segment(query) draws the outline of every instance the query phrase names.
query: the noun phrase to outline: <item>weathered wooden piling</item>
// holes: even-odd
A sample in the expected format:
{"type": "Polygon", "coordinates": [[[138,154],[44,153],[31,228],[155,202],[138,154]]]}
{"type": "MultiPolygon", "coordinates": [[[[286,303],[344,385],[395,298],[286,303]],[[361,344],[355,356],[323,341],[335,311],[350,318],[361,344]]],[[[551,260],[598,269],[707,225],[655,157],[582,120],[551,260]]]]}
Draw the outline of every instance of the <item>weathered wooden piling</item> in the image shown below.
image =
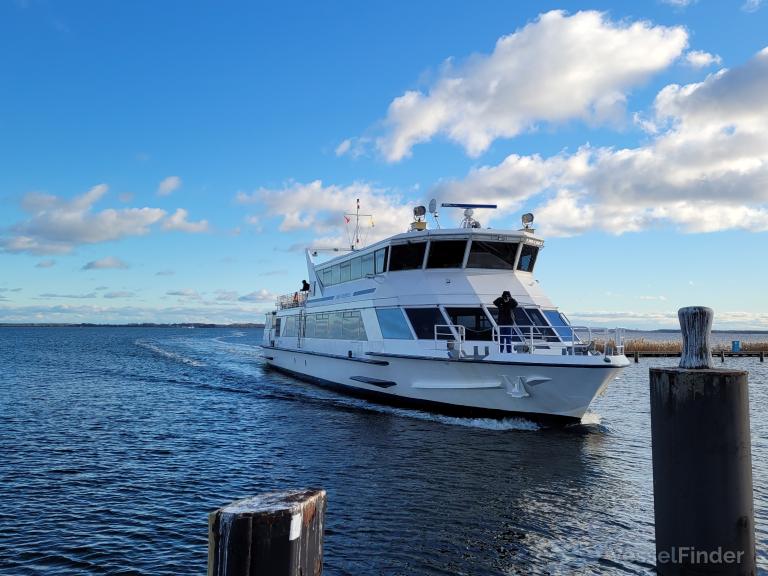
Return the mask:
{"type": "Polygon", "coordinates": [[[324,516],[326,505],[326,492],[322,490],[305,490],[271,493],[236,501],[209,514],[209,539],[208,576],[319,576],[322,572],[322,555],[324,516]]]}
{"type": "Polygon", "coordinates": [[[639,363],[639,353],[640,352],[636,351],[634,353],[634,361],[635,363],[639,363]]]}
{"type": "Polygon", "coordinates": [[[702,574],[715,575],[755,575],[756,566],[747,372],[713,368],[709,338],[713,314],[710,308],[691,307],[678,310],[683,338],[683,350],[679,368],[651,368],[650,375],[651,413],[657,573],[663,576],[702,574]]]}
{"type": "Polygon", "coordinates": [[[763,352],[762,350],[760,353],[760,362],[764,362],[765,354],[764,350],[763,352]]]}

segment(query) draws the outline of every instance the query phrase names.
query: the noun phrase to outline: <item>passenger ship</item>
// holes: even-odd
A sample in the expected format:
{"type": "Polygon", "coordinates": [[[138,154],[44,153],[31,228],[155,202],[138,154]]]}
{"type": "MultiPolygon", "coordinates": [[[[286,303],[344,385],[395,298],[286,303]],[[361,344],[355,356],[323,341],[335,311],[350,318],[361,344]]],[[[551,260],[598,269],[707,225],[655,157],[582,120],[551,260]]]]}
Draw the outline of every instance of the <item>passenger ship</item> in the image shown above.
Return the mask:
{"type": "Polygon", "coordinates": [[[268,366],[296,377],[383,402],[467,416],[522,417],[556,424],[580,421],[595,396],[600,395],[618,371],[630,363],[624,355],[620,330],[605,336],[603,351],[597,351],[590,328],[573,326],[543,292],[533,273],[544,241],[534,234],[532,214],[525,214],[521,230],[482,229],[472,209],[494,205],[442,204],[466,209],[460,228],[440,229],[434,201],[429,206],[439,227],[428,230],[424,207],[416,207],[409,231],[316,264],[316,252],[307,251],[308,289],[279,297],[275,310],[267,315],[262,352],[268,366]],[[517,301],[512,327],[498,326],[498,310],[492,303],[507,289],[517,301]],[[512,346],[501,346],[503,342],[511,332],[512,346]]]}

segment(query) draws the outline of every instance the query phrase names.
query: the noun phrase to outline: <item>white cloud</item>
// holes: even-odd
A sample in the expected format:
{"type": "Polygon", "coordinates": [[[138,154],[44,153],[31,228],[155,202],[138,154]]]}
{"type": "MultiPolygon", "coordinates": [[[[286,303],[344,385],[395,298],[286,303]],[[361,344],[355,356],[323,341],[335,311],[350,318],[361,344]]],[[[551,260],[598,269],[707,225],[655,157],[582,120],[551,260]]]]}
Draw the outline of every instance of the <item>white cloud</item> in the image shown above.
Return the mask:
{"type": "Polygon", "coordinates": [[[714,65],[718,65],[721,64],[722,60],[720,56],[711,54],[703,51],[690,51],[686,53],[685,58],[686,62],[691,66],[695,68],[702,68],[714,65]]]}
{"type": "Polygon", "coordinates": [[[157,190],[157,194],[163,196],[169,195],[176,190],[181,187],[182,182],[180,177],[176,176],[168,176],[160,182],[157,190]]]}
{"type": "Polygon", "coordinates": [[[103,297],[109,299],[125,298],[129,298],[135,296],[135,292],[125,291],[115,291],[111,292],[103,293],[103,297]]]}
{"type": "Polygon", "coordinates": [[[30,215],[28,219],[10,227],[11,237],[0,238],[0,250],[7,252],[25,252],[33,254],[57,254],[70,252],[76,245],[100,243],[129,236],[148,234],[151,225],[159,221],[165,214],[164,210],[152,208],[105,209],[97,212],[93,212],[93,206],[106,194],[108,187],[102,184],[92,188],[87,192],[70,200],[51,195],[34,192],[25,195],[22,201],[22,209],[30,215]]]}
{"type": "Polygon", "coordinates": [[[697,2],[697,0],[660,0],[664,3],[672,6],[678,8],[683,8],[693,4],[697,2]]]}
{"type": "Polygon", "coordinates": [[[89,262],[82,267],[82,270],[111,269],[126,269],[130,267],[127,263],[116,257],[107,257],[105,258],[89,262]]]}
{"type": "Polygon", "coordinates": [[[348,156],[354,159],[366,155],[372,144],[372,140],[367,137],[354,137],[343,140],[335,149],[335,154],[337,157],[348,156]]]}
{"type": "Polygon", "coordinates": [[[56,260],[52,259],[44,259],[40,261],[34,266],[37,268],[48,268],[52,267],[56,264],[56,260]]]}
{"type": "Polygon", "coordinates": [[[198,233],[207,232],[209,229],[209,225],[207,220],[201,220],[197,222],[191,222],[187,221],[188,211],[184,209],[180,208],[175,211],[175,213],[167,217],[162,224],[163,229],[181,231],[191,233],[198,233]]]}
{"type": "Polygon", "coordinates": [[[348,246],[353,223],[346,224],[344,214],[355,213],[355,199],[360,199],[362,214],[374,214],[374,220],[366,217],[361,218],[361,240],[367,244],[379,238],[405,231],[411,220],[412,203],[405,202],[400,195],[383,191],[367,183],[356,183],[347,186],[325,185],[319,180],[307,183],[290,182],[280,189],[259,189],[250,194],[242,192],[237,194],[236,201],[241,204],[261,204],[268,216],[281,218],[280,231],[311,230],[324,236],[316,239],[316,244],[328,247],[348,246]]]}
{"type": "Polygon", "coordinates": [[[639,298],[640,300],[649,301],[665,301],[668,299],[664,296],[660,296],[646,295],[644,296],[640,296],[639,298]]]}
{"type": "Polygon", "coordinates": [[[174,270],[166,269],[156,272],[155,276],[171,276],[175,274],[174,270]]]}
{"type": "MultiPolygon", "coordinates": [[[[410,154],[413,146],[441,134],[462,145],[470,155],[477,156],[486,150],[495,139],[512,137],[532,128],[538,122],[557,122],[579,119],[592,123],[616,122],[622,120],[627,92],[653,75],[666,68],[681,55],[687,44],[688,36],[684,28],[655,26],[647,22],[613,22],[603,13],[592,11],[578,12],[570,17],[561,11],[551,11],[514,33],[499,39],[492,54],[474,56],[456,68],[449,60],[427,93],[412,90],[393,100],[389,107],[386,123],[388,131],[376,144],[388,162],[398,161],[410,154]]],[[[352,141],[340,146],[342,153],[352,149],[352,141]]]]}
{"type": "Polygon", "coordinates": [[[685,86],[669,85],[659,92],[653,110],[656,134],[647,145],[623,149],[583,147],[573,154],[563,153],[549,158],[510,156],[499,165],[474,169],[463,181],[439,184],[436,191],[478,197],[484,202],[497,202],[503,212],[516,208],[525,200],[528,207],[537,200],[534,210],[538,227],[545,235],[572,235],[595,229],[617,234],[641,230],[660,225],[671,225],[687,232],[708,232],[730,229],[739,229],[756,232],[768,231],[768,97],[768,52],[766,48],[743,66],[712,74],[702,82],[685,86]]]}
{"type": "Polygon", "coordinates": [[[741,10],[748,13],[751,13],[759,10],[763,3],[763,0],[746,0],[742,6],[741,5],[741,10]]]}
{"type": "Polygon", "coordinates": [[[194,300],[201,300],[202,298],[200,294],[196,290],[188,288],[169,291],[166,292],[166,295],[180,297],[181,299],[194,300]]]}
{"type": "Polygon", "coordinates": [[[276,298],[276,295],[264,289],[260,289],[262,290],[255,291],[245,295],[238,298],[239,301],[244,302],[274,302],[276,298]]]}
{"type": "Polygon", "coordinates": [[[97,295],[93,292],[89,293],[83,294],[69,294],[49,293],[45,293],[39,294],[39,298],[54,298],[77,299],[86,299],[95,298],[97,295]]]}

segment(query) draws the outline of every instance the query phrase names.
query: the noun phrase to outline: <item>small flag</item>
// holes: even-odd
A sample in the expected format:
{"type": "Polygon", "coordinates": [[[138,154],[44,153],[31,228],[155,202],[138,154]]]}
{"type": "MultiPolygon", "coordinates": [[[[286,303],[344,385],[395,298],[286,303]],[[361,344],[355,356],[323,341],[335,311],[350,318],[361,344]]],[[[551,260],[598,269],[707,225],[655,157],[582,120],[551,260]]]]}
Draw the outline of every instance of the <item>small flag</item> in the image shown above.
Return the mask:
{"type": "Polygon", "coordinates": [[[345,221],[347,224],[350,223],[350,219],[345,215],[344,217],[345,221]]]}

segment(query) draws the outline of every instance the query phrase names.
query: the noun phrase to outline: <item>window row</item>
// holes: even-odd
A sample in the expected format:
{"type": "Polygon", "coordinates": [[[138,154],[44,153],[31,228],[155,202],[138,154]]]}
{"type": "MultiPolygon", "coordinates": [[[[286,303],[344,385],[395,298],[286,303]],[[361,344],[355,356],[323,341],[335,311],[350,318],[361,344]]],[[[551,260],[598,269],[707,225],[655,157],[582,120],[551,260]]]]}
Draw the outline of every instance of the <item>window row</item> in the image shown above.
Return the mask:
{"type": "MultiPolygon", "coordinates": [[[[419,339],[434,339],[436,334],[435,326],[451,324],[464,326],[466,340],[477,341],[492,341],[494,322],[498,324],[498,310],[494,307],[488,307],[488,311],[493,318],[492,322],[482,307],[445,307],[445,316],[437,306],[429,308],[377,308],[376,311],[383,339],[413,339],[414,335],[419,339]]],[[[553,310],[542,311],[537,308],[527,308],[517,307],[514,312],[515,326],[512,340],[521,341],[532,336],[536,339],[554,342],[573,339],[573,332],[567,320],[560,312],[553,310]]],[[[438,339],[451,338],[443,329],[443,334],[437,333],[438,339]]]]}
{"type": "Polygon", "coordinates": [[[291,337],[350,340],[367,340],[367,337],[360,310],[346,310],[334,312],[308,314],[304,316],[296,315],[284,317],[282,336],[291,337]]]}
{"type": "Polygon", "coordinates": [[[318,270],[317,275],[323,286],[329,286],[366,277],[367,275],[380,274],[386,270],[386,265],[388,246],[370,253],[362,255],[329,267],[318,270]]]}
{"type": "MultiPolygon", "coordinates": [[[[427,254],[427,241],[416,241],[393,245],[319,270],[317,274],[324,287],[385,272],[420,269],[424,266],[426,256],[426,268],[461,268],[464,262],[468,240],[431,240],[427,254]],[[387,263],[388,250],[390,251],[388,268],[387,263]]],[[[499,269],[514,270],[519,244],[500,241],[488,241],[472,240],[469,249],[466,268],[499,269]]],[[[524,244],[521,248],[516,270],[527,272],[533,271],[539,248],[535,246],[524,244]]]]}

